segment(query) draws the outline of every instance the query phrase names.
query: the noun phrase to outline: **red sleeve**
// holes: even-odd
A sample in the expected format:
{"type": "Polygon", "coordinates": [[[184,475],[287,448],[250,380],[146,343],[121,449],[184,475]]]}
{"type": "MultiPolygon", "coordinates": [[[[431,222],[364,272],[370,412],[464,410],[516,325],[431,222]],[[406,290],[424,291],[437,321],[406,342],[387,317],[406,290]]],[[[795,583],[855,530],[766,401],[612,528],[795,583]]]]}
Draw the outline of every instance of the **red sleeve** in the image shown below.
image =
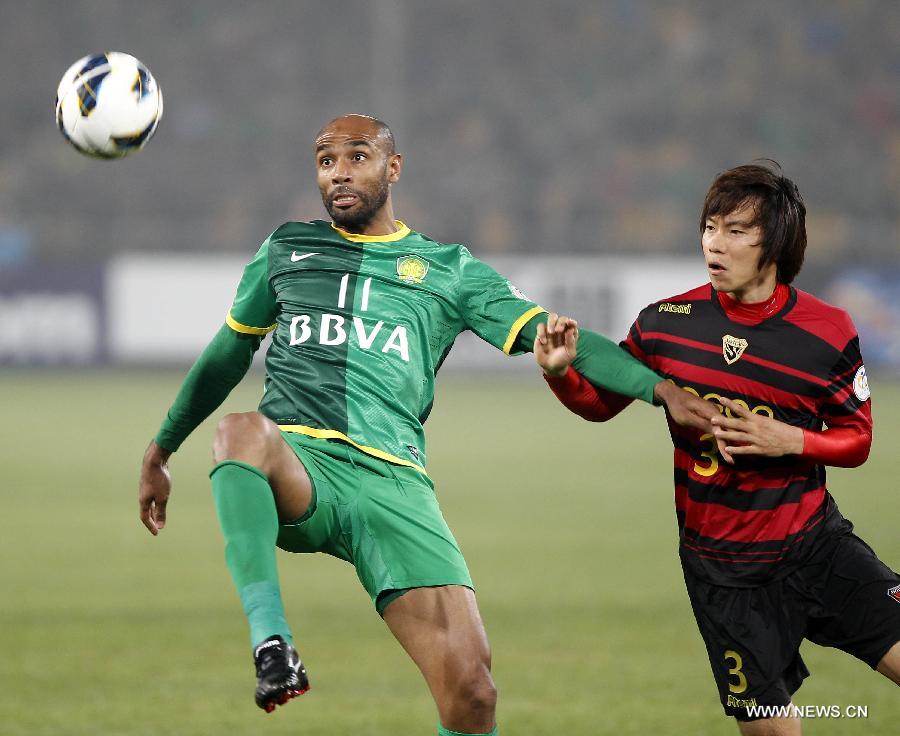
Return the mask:
{"type": "Polygon", "coordinates": [[[845,315],[847,324],[845,329],[851,336],[831,371],[827,395],[821,406],[821,416],[827,428],[823,431],[804,430],[804,448],[801,456],[820,464],[841,467],[857,467],[866,461],[870,450],[872,438],[872,416],[868,382],[859,346],[859,339],[849,317],[845,315]]]}
{"type": "Polygon", "coordinates": [[[856,467],[864,463],[870,451],[872,439],[872,426],[871,403],[867,398],[863,403],[859,404],[853,413],[844,416],[834,415],[827,418],[828,428],[823,431],[804,430],[804,448],[801,456],[820,464],[841,467],[856,467]]]}
{"type": "Polygon", "coordinates": [[[561,403],[574,413],[589,421],[605,421],[615,416],[632,403],[633,399],[595,386],[570,366],[562,376],[555,377],[543,374],[544,379],[561,403]]]}
{"type": "Polygon", "coordinates": [[[804,430],[804,448],[801,456],[819,464],[840,467],[856,467],[863,464],[868,457],[871,445],[871,433],[852,427],[833,427],[820,432],[804,430]]]}

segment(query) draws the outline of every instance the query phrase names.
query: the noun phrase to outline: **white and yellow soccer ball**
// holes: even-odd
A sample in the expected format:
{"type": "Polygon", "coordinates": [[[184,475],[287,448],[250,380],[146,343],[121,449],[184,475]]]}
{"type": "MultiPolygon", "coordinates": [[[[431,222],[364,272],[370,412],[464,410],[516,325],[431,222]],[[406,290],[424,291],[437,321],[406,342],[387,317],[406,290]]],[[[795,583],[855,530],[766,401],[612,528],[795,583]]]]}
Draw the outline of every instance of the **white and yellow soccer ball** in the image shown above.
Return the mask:
{"type": "Polygon", "coordinates": [[[160,89],[148,68],[133,56],[118,51],[86,56],[73,64],[62,77],[57,91],[56,104],[56,120],[59,129],[67,141],[80,152],[88,156],[110,159],[119,158],[140,150],[155,133],[163,111],[163,101],[160,89]]]}

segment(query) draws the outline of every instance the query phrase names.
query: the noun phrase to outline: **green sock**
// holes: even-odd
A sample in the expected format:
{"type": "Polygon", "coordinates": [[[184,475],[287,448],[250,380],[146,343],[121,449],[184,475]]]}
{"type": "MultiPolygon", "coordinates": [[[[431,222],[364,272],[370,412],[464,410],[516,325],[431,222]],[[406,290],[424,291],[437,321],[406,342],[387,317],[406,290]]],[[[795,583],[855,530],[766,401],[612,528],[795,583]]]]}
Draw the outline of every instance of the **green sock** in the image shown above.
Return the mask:
{"type": "Polygon", "coordinates": [[[496,725],[490,732],[483,734],[470,734],[449,730],[439,723],[438,726],[438,736],[497,736],[498,732],[498,729],[496,725]]]}
{"type": "Polygon", "coordinates": [[[214,501],[225,543],[225,558],[250,626],[251,646],[255,646],[272,635],[279,634],[292,644],[292,636],[285,618],[278,577],[275,550],[279,524],[272,490],[265,475],[255,467],[237,461],[227,460],[215,466],[210,473],[214,501]]]}

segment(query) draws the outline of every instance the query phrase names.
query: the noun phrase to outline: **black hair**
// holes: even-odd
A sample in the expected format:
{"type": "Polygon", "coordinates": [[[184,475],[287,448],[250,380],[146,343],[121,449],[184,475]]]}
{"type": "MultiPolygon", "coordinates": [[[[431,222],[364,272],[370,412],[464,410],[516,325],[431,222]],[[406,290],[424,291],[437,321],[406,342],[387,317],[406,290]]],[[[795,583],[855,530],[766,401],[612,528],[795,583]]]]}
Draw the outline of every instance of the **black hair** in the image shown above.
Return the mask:
{"type": "Polygon", "coordinates": [[[735,167],[719,174],[712,183],[706,195],[699,223],[701,235],[704,231],[707,218],[725,215],[750,205],[754,212],[753,224],[761,227],[763,235],[759,264],[760,268],[772,262],[776,264],[778,282],[790,284],[802,267],[807,241],[805,222],[806,208],[797,186],[783,174],[779,163],[763,158],[761,162],[735,167]]]}

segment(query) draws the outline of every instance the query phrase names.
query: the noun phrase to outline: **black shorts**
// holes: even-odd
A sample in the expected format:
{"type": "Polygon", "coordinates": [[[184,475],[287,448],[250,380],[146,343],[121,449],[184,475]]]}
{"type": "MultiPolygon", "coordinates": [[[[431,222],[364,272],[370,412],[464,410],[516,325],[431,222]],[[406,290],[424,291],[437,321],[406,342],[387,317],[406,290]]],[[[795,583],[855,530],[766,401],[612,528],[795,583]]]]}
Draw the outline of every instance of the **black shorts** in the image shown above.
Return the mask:
{"type": "Polygon", "coordinates": [[[798,651],[803,639],[845,651],[874,668],[900,637],[900,577],[877,558],[871,548],[851,532],[825,541],[799,569],[762,587],[740,588],[712,585],[685,572],[686,585],[700,632],[704,640],[725,713],[741,720],[756,720],[748,714],[747,706],[786,706],[809,673],[798,651]]]}

